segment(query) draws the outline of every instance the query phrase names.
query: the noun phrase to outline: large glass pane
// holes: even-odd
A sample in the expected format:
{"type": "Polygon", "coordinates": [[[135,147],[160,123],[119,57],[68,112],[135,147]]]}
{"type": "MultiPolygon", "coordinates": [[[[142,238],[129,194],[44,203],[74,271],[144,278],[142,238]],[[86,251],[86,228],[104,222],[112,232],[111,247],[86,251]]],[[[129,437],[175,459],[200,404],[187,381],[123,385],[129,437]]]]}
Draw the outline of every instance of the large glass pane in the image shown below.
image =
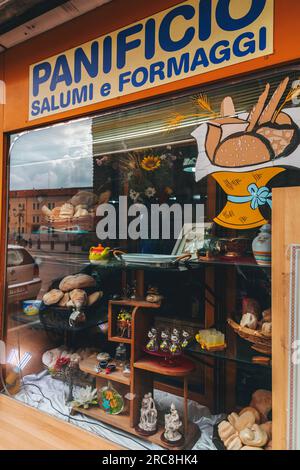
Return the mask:
{"type": "MultiPolygon", "coordinates": [[[[112,112],[12,135],[8,171],[9,179],[8,200],[6,328],[8,359],[7,392],[19,399],[58,416],[69,414],[80,389],[90,385],[97,388],[99,400],[107,378],[101,368],[96,372],[101,350],[115,359],[118,342],[126,344],[117,350],[123,357],[117,364],[117,372],[111,372],[112,383],[126,405],[115,425],[133,433],[131,415],[140,402],[141,391],[130,389],[131,380],[123,369],[124,362],[131,361],[131,376],[142,373],[146,358],[153,360],[156,401],[162,409],[170,407],[172,399],[161,392],[179,393],[183,386],[181,374],[168,374],[146,347],[149,337],[162,344],[161,333],[169,335],[166,345],[181,349],[175,336],[186,332],[189,339],[184,356],[194,360],[196,371],[189,373],[190,399],[209,407],[209,411],[196,411],[191,402],[189,419],[201,427],[201,417],[209,414],[212,427],[219,413],[234,411],[249,405],[253,393],[258,389],[271,390],[271,333],[259,342],[239,333],[238,328],[244,314],[244,325],[260,331],[265,323],[271,324],[271,287],[270,254],[251,248],[260,227],[271,221],[271,189],[277,186],[299,185],[299,69],[295,67],[208,86],[112,112]],[[208,344],[200,343],[198,332],[213,328],[208,344]],[[40,391],[56,403],[55,407],[39,401],[40,391]],[[140,309],[141,324],[133,311],[134,307],[140,309]],[[154,305],[142,303],[149,294],[154,305]],[[183,254],[191,254],[181,261],[176,258],[183,254]],[[148,307],[153,319],[144,316],[148,307]],[[135,255],[132,259],[124,257],[124,253],[135,255]],[[157,330],[148,336],[150,326],[157,330]]],[[[92,428],[96,433],[105,433],[97,420],[110,423],[94,396],[87,411],[81,408],[93,423],[92,428]]],[[[128,437],[125,445],[131,449],[142,445],[128,437]]],[[[116,441],[121,438],[111,428],[109,436],[116,441]]]]}

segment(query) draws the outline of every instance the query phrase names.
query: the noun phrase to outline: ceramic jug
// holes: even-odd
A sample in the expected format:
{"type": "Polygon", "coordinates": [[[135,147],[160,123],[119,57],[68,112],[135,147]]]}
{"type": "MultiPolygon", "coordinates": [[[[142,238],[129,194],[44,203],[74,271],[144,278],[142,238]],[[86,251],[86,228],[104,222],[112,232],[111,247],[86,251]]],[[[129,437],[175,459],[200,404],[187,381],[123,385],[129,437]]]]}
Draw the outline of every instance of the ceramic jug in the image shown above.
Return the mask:
{"type": "Polygon", "coordinates": [[[262,226],[259,233],[253,241],[252,246],[253,254],[258,265],[265,266],[271,266],[271,225],[267,224],[262,226]]]}

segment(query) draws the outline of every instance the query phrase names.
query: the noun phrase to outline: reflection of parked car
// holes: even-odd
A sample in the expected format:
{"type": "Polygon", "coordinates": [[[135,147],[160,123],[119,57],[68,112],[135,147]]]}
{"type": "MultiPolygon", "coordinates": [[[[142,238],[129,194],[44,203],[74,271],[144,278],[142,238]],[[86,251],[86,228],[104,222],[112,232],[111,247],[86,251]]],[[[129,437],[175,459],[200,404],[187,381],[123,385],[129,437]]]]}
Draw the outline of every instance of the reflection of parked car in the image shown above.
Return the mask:
{"type": "Polygon", "coordinates": [[[8,302],[36,299],[41,287],[41,280],[39,277],[39,269],[34,259],[26,249],[20,246],[14,245],[8,245],[7,262],[7,273],[8,295],[8,302]]]}

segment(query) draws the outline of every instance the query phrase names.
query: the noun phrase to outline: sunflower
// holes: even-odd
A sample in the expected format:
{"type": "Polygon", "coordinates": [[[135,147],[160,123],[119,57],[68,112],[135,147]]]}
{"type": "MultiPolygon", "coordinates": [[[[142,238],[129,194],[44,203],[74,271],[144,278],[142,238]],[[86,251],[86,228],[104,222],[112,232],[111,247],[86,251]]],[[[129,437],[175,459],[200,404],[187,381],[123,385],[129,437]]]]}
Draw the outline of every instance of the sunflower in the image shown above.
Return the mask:
{"type": "Polygon", "coordinates": [[[159,168],[161,164],[161,162],[160,157],[156,156],[147,156],[146,158],[145,156],[141,162],[141,168],[145,170],[146,171],[153,171],[159,168]]]}

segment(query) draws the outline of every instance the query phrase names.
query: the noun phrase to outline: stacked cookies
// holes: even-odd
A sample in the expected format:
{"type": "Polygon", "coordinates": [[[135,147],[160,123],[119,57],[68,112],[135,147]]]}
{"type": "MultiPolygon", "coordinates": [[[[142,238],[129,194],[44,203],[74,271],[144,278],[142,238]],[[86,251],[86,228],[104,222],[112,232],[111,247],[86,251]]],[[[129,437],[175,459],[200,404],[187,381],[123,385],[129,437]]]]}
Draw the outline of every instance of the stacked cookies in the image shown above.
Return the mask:
{"type": "Polygon", "coordinates": [[[239,414],[234,412],[227,416],[227,420],[222,421],[218,426],[218,433],[227,450],[272,450],[272,421],[268,421],[268,415],[272,408],[272,393],[266,390],[257,390],[253,395],[249,406],[241,410],[239,414]]]}

